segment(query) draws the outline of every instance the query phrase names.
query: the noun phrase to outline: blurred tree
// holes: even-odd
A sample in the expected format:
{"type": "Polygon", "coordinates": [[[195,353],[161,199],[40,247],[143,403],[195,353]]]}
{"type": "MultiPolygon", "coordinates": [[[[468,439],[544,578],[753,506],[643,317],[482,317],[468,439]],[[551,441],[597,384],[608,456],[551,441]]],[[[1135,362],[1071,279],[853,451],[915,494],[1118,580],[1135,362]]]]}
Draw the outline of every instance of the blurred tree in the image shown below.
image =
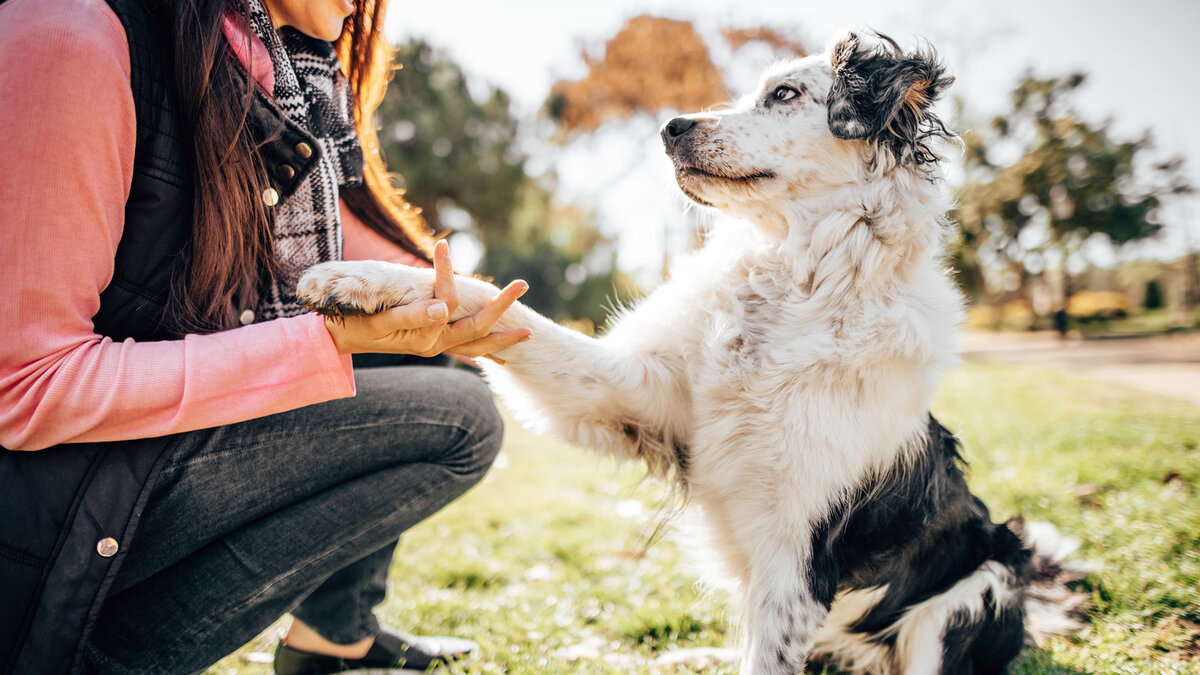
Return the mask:
{"type": "Polygon", "coordinates": [[[1060,275],[1058,308],[1070,293],[1069,264],[1078,261],[1082,245],[1090,236],[1103,235],[1116,246],[1154,236],[1161,228],[1160,207],[1164,198],[1191,192],[1179,159],[1153,163],[1146,159],[1149,135],[1133,141],[1114,140],[1106,124],[1096,125],[1079,119],[1069,104],[1072,95],[1086,80],[1081,72],[1062,77],[1042,79],[1027,75],[1013,91],[1011,108],[994,118],[986,128],[964,133],[965,181],[959,191],[955,216],[962,227],[963,256],[974,265],[985,264],[1003,270],[1013,279],[1052,271],[1060,275]]]}
{"type": "Polygon", "coordinates": [[[777,54],[790,57],[803,57],[808,53],[803,45],[798,41],[771,27],[763,26],[755,26],[746,28],[740,28],[728,27],[721,29],[721,33],[732,49],[735,51],[748,44],[759,43],[765,44],[773,49],[777,54]]]}
{"type": "MultiPolygon", "coordinates": [[[[631,18],[604,46],[603,55],[597,58],[584,49],[580,55],[587,68],[587,75],[580,80],[555,82],[546,103],[546,112],[567,132],[591,132],[607,122],[625,120],[643,113],[656,113],[661,110],[698,111],[729,100],[730,94],[724,83],[723,70],[713,62],[708,46],[691,22],[644,15],[631,18]]],[[[748,44],[765,44],[779,57],[803,56],[805,51],[798,41],[771,27],[755,26],[744,28],[723,27],[719,32],[734,52],[748,44]]]]}
{"type": "Polygon", "coordinates": [[[615,308],[642,293],[633,278],[616,269],[616,242],[600,233],[593,225],[594,214],[575,206],[553,206],[554,188],[545,184],[553,179],[528,180],[521,189],[509,230],[502,245],[488,245],[480,265],[481,270],[499,279],[523,278],[530,283],[530,289],[521,301],[557,319],[585,319],[588,325],[582,328],[587,332],[601,324],[615,308]]]}
{"type": "Polygon", "coordinates": [[[604,298],[620,303],[637,290],[614,269],[615,249],[595,228],[591,214],[573,209],[552,207],[553,176],[533,179],[524,170],[525,155],[518,146],[519,122],[512,114],[510,98],[503,90],[468,81],[460,67],[423,40],[415,40],[396,48],[396,61],[403,65],[391,83],[377,114],[382,149],[408,201],[419,207],[435,232],[463,232],[474,236],[485,250],[477,271],[503,282],[518,277],[531,284],[522,302],[555,319],[585,317],[596,323],[604,318],[604,298]]]}
{"type": "Polygon", "coordinates": [[[729,99],[720,72],[711,61],[707,47],[690,22],[641,15],[629,20],[621,30],[605,44],[603,56],[598,59],[583,51],[582,58],[588,69],[587,76],[579,81],[558,81],[552,88],[547,104],[547,111],[562,127],[570,131],[591,132],[609,120],[627,119],[642,112],[670,108],[677,110],[698,110],[729,99]]]}
{"type": "Polygon", "coordinates": [[[518,121],[510,113],[510,99],[503,90],[479,86],[473,93],[461,68],[422,40],[414,40],[396,48],[396,61],[403,65],[391,82],[378,112],[381,146],[391,169],[397,172],[407,199],[423,208],[424,215],[435,232],[465,229],[462,212],[469,214],[482,242],[501,236],[508,230],[508,217],[515,206],[517,192],[525,180],[524,156],[517,148],[518,121]]]}

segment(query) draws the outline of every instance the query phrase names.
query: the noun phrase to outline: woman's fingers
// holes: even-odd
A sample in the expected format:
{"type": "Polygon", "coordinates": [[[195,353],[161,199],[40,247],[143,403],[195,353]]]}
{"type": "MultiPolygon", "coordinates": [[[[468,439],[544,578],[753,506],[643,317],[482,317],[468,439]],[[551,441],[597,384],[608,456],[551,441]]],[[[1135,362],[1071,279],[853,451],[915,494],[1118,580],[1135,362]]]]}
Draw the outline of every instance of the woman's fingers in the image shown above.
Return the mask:
{"type": "Polygon", "coordinates": [[[476,313],[452,323],[448,322],[459,302],[445,242],[438,242],[434,250],[435,270],[434,298],[388,309],[370,316],[345,317],[338,320],[326,320],[327,327],[339,351],[344,353],[373,352],[428,354],[449,351],[466,356],[483,356],[526,339],[532,334],[529,329],[499,332],[493,332],[496,322],[529,287],[525,281],[513,281],[476,313]]]}
{"type": "Polygon", "coordinates": [[[443,300],[452,315],[458,305],[458,297],[454,279],[453,267],[449,255],[448,244],[443,240],[439,240],[435,245],[433,254],[435,274],[434,297],[443,300]]]}
{"type": "Polygon", "coordinates": [[[486,304],[475,314],[456,321],[449,326],[447,332],[449,337],[453,343],[462,343],[482,338],[492,332],[492,327],[512,304],[530,288],[524,280],[516,280],[507,285],[498,295],[486,304]]]}
{"type": "Polygon", "coordinates": [[[451,347],[448,351],[456,355],[474,357],[487,356],[496,351],[509,347],[532,337],[532,329],[522,328],[510,331],[491,333],[482,338],[451,347]]]}

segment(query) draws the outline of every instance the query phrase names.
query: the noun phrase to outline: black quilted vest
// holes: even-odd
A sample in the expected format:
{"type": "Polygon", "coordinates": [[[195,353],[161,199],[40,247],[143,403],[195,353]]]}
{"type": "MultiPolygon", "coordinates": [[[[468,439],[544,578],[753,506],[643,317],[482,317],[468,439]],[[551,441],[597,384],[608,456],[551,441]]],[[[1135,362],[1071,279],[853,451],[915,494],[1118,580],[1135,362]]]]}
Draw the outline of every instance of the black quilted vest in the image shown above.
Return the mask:
{"type": "MultiPolygon", "coordinates": [[[[66,444],[34,452],[0,450],[0,573],[0,673],[81,673],[85,668],[84,648],[110,586],[130,545],[141,513],[159,470],[172,449],[173,436],[111,443],[66,444]]],[[[181,272],[180,252],[189,236],[192,219],[192,159],[181,137],[163,37],[171,34],[139,0],[108,0],[125,28],[130,53],[132,89],[137,115],[137,143],[132,184],[112,282],[101,294],[101,308],[93,320],[97,333],[119,340],[130,337],[141,341],[178,338],[181,333],[164,312],[172,275],[181,272]]],[[[255,96],[250,122],[276,191],[285,198],[314,166],[321,151],[310,135],[284,120],[261,92],[255,96]]]]}
{"type": "Polygon", "coordinates": [[[102,294],[100,309],[92,319],[97,333],[118,340],[130,337],[140,340],[162,340],[180,336],[167,318],[166,307],[172,276],[183,272],[181,253],[190,235],[193,205],[191,144],[181,143],[179,118],[169,75],[167,53],[159,38],[169,34],[170,26],[154,25],[135,0],[109,0],[126,29],[129,45],[132,89],[137,115],[137,135],[132,183],[125,210],[124,230],[115,255],[114,277],[102,294]]]}
{"type": "MultiPolygon", "coordinates": [[[[173,31],[168,21],[159,18],[162,3],[151,0],[108,0],[125,27],[130,47],[132,89],[137,111],[137,140],[130,196],[126,204],[124,229],[115,257],[114,279],[102,293],[100,310],[93,319],[97,333],[119,340],[129,337],[142,341],[172,339],[184,335],[165,312],[172,276],[184,273],[181,254],[191,230],[193,202],[191,145],[180,141],[180,122],[169,76],[169,54],[160,39],[173,31]]],[[[313,136],[287,119],[261,91],[256,89],[249,114],[249,130],[258,145],[277,200],[288,197],[315,167],[322,151],[313,136]]]]}

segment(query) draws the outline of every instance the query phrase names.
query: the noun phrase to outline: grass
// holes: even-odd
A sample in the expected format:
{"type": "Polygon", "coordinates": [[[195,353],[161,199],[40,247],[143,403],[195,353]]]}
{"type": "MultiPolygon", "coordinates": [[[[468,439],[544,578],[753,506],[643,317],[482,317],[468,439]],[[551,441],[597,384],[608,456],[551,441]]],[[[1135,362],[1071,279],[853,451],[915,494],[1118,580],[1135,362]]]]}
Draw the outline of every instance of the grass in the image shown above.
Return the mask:
{"type": "MultiPolygon", "coordinates": [[[[458,673],[665,673],[646,664],[662,649],[731,644],[730,614],[723,595],[703,593],[688,570],[688,560],[667,537],[646,547],[662,507],[663,486],[645,482],[634,468],[616,468],[583,451],[530,435],[511,424],[502,457],[485,482],[453,505],[405,535],[391,571],[389,600],[378,609],[383,620],[401,627],[469,637],[481,643],[483,656],[454,670],[458,673]]],[[[1101,566],[1080,587],[1092,596],[1085,630],[1039,649],[1027,648],[1011,670],[1016,675],[1200,672],[1200,408],[1119,388],[1031,369],[970,364],[947,375],[935,399],[934,414],[963,438],[973,488],[989,505],[996,521],[1018,512],[1032,519],[1048,520],[1084,541],[1080,556],[1101,566]]],[[[209,674],[270,674],[270,665],[253,662],[274,646],[278,625],[209,670],[209,674]]],[[[728,666],[705,672],[733,672],[728,666]]]]}
{"type": "MultiPolygon", "coordinates": [[[[1182,319],[1178,312],[1166,307],[1148,310],[1137,310],[1129,315],[1105,319],[1101,317],[1072,317],[1068,328],[1086,338],[1127,337],[1140,337],[1170,333],[1200,330],[1200,307],[1194,308],[1189,325],[1186,313],[1182,319]]],[[[1008,305],[1016,307],[1006,312],[1005,308],[986,305],[973,307],[969,313],[968,330],[984,332],[1018,332],[1054,330],[1053,316],[1035,316],[1029,308],[1017,301],[1008,305]]]]}
{"type": "Polygon", "coordinates": [[[1175,323],[1178,317],[1166,307],[1157,309],[1147,310],[1125,317],[1103,320],[1088,321],[1080,320],[1073,321],[1074,327],[1078,328],[1084,337],[1126,337],[1152,335],[1163,333],[1200,329],[1200,307],[1195,310],[1192,326],[1180,326],[1175,323]]]}

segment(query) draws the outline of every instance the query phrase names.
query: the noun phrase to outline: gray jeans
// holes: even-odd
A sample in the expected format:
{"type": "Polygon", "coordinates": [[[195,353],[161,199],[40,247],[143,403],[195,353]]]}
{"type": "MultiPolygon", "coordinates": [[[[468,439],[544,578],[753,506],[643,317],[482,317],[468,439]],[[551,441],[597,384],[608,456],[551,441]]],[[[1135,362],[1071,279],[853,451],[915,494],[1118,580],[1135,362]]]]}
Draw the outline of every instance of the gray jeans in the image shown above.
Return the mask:
{"type": "Polygon", "coordinates": [[[156,483],[126,559],[102,611],[88,649],[91,664],[102,673],[185,673],[201,670],[242,645],[288,611],[335,643],[349,643],[374,635],[379,629],[371,608],[383,599],[388,566],[399,535],[455,499],[483,477],[499,449],[503,427],[488,390],[476,375],[447,368],[409,367],[356,370],[357,396],[224,427],[185,433],[156,483]]]}

